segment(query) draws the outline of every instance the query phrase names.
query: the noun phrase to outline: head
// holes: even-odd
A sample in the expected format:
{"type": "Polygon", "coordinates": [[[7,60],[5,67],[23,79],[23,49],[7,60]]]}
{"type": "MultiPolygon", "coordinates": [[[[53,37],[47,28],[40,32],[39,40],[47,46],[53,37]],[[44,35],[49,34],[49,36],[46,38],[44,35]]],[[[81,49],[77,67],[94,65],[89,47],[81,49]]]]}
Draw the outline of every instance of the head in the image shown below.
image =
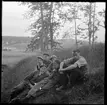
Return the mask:
{"type": "Polygon", "coordinates": [[[58,70],[60,66],[60,61],[59,60],[55,60],[53,63],[53,69],[54,69],[58,70]]]}
{"type": "Polygon", "coordinates": [[[48,60],[49,60],[50,57],[48,53],[44,53],[43,55],[43,59],[48,60]]]}
{"type": "Polygon", "coordinates": [[[80,50],[78,49],[75,50],[74,49],[72,53],[73,57],[79,58],[80,54],[80,50]]]}
{"type": "Polygon", "coordinates": [[[56,55],[52,55],[50,58],[50,59],[53,63],[56,59],[57,61],[57,56],[56,55]]]}
{"type": "Polygon", "coordinates": [[[41,65],[43,65],[43,58],[40,56],[36,57],[38,58],[38,63],[41,65]]]}

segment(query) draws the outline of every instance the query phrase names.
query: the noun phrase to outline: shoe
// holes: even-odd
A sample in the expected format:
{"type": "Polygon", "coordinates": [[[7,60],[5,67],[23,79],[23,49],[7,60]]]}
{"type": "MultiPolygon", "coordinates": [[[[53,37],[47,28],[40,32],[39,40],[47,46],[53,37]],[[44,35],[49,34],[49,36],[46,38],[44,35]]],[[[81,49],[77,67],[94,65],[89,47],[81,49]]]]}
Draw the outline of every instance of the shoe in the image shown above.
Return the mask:
{"type": "Polygon", "coordinates": [[[20,103],[20,99],[18,98],[14,98],[16,99],[12,99],[9,103],[20,103]]]}

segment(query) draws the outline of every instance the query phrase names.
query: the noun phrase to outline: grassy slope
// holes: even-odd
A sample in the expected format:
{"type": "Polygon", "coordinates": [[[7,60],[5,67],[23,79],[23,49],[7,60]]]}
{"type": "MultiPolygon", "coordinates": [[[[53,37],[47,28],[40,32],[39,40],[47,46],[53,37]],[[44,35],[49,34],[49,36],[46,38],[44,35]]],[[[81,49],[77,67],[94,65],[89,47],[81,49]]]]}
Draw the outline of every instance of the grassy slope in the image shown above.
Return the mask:
{"type": "MultiPolygon", "coordinates": [[[[25,77],[26,76],[32,72],[35,68],[37,60],[37,57],[35,57],[39,54],[30,54],[32,53],[28,54],[22,55],[21,54],[17,56],[18,55],[14,56],[10,56],[10,62],[8,62],[9,68],[10,69],[5,69],[3,73],[2,82],[3,82],[2,87],[2,93],[3,91],[2,96],[1,99],[2,97],[2,102],[6,102],[8,100],[10,91],[13,87],[20,83],[25,77]]],[[[6,58],[9,59],[9,56],[6,58]]]]}
{"type": "MultiPolygon", "coordinates": [[[[22,81],[24,77],[30,73],[35,68],[36,62],[36,58],[35,53],[27,53],[25,54],[21,52],[20,53],[12,52],[14,53],[10,52],[3,52],[3,57],[2,61],[5,63],[13,64],[12,69],[11,67],[9,71],[5,71],[4,73],[3,80],[5,85],[4,86],[4,94],[3,92],[2,96],[3,94],[2,101],[6,102],[6,101],[9,97],[7,93],[7,92],[11,90],[10,89],[22,81]],[[18,63],[16,62],[21,61],[18,63]],[[29,58],[26,58],[27,57],[29,58]],[[21,60],[22,59],[24,60],[21,60]]],[[[87,60],[90,65],[90,66],[94,67],[94,68],[98,68],[102,66],[103,68],[104,64],[104,46],[102,45],[97,45],[99,46],[95,47],[94,51],[89,52],[87,48],[86,46],[85,48],[85,46],[81,48],[81,52],[82,54],[87,60]]],[[[100,98],[95,97],[93,95],[91,96],[87,96],[89,97],[84,100],[79,101],[78,99],[75,99],[74,103],[100,103],[104,103],[104,97],[100,98]],[[96,98],[96,100],[94,99],[96,98]]],[[[73,49],[67,49],[69,50],[65,50],[58,52],[54,53],[61,59],[71,57],[71,50],[73,49]]],[[[69,101],[69,103],[71,103],[74,101],[70,101],[71,99],[68,93],[69,101]]],[[[97,81],[97,85],[99,82],[95,78],[94,81],[95,79],[94,83],[95,82],[97,81]]],[[[91,69],[91,71],[96,71],[95,69],[91,69]]],[[[73,93],[69,91],[70,95],[73,93]]],[[[97,69],[96,70],[97,72],[99,70],[97,69]]],[[[102,87],[102,84],[101,85],[102,87]]],[[[75,97],[75,94],[74,95],[75,97]]]]}

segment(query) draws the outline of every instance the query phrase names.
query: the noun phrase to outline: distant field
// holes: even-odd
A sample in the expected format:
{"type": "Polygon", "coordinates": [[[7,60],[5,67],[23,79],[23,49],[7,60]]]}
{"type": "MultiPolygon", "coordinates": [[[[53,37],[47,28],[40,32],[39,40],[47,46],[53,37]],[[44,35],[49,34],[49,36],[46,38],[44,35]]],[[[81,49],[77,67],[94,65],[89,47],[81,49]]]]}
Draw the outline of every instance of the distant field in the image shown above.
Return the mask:
{"type": "Polygon", "coordinates": [[[36,55],[39,53],[33,52],[28,52],[28,53],[16,51],[2,51],[2,64],[6,64],[12,66],[13,65],[22,59],[30,56],[36,55]]]}

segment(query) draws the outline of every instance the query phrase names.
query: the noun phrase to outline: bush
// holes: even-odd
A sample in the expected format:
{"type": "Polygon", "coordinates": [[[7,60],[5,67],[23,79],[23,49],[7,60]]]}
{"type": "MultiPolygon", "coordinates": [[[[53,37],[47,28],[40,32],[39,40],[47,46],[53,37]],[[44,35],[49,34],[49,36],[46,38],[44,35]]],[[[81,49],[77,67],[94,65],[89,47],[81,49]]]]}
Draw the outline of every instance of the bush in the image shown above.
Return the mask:
{"type": "MultiPolygon", "coordinates": [[[[92,68],[101,67],[99,66],[104,65],[105,55],[105,45],[103,43],[99,43],[95,45],[94,44],[93,49],[90,49],[88,45],[87,46],[83,46],[79,48],[81,53],[81,55],[85,57],[89,65],[90,69],[92,68]]],[[[55,51],[54,54],[58,56],[60,60],[61,60],[72,57],[72,51],[75,49],[71,48],[69,49],[64,49],[59,51],[55,51]]]]}
{"type": "Polygon", "coordinates": [[[83,103],[82,102],[82,101],[88,99],[88,98],[93,96],[97,94],[97,96],[100,96],[100,94],[104,96],[104,72],[101,72],[105,70],[104,69],[103,67],[101,70],[94,74],[90,74],[89,76],[89,80],[85,83],[81,85],[74,86],[69,92],[67,95],[69,98],[69,104],[83,103]]]}
{"type": "Polygon", "coordinates": [[[88,46],[84,46],[80,47],[81,55],[83,55],[86,59],[91,68],[99,67],[101,63],[104,63],[105,57],[105,45],[103,43],[99,43],[95,45],[94,44],[93,49],[89,49],[89,47],[88,46]]]}
{"type": "MultiPolygon", "coordinates": [[[[105,51],[105,45],[103,43],[99,43],[95,45],[94,44],[93,49],[90,49],[89,46],[83,46],[79,48],[82,56],[85,57],[88,63],[89,67],[88,77],[89,79],[86,83],[80,86],[76,86],[70,90],[68,94],[67,94],[69,98],[69,103],[73,103],[72,104],[76,103],[80,103],[80,100],[84,99],[90,96],[91,95],[96,94],[100,94],[100,93],[104,94],[104,72],[105,74],[104,70],[105,70],[104,66],[105,54],[104,49],[105,51]]],[[[65,58],[70,58],[71,56],[71,51],[72,53],[73,49],[68,49],[66,50],[62,50],[58,52],[54,52],[55,56],[56,54],[62,61],[65,58]],[[64,57],[63,58],[63,59],[60,58],[64,57]]]]}

